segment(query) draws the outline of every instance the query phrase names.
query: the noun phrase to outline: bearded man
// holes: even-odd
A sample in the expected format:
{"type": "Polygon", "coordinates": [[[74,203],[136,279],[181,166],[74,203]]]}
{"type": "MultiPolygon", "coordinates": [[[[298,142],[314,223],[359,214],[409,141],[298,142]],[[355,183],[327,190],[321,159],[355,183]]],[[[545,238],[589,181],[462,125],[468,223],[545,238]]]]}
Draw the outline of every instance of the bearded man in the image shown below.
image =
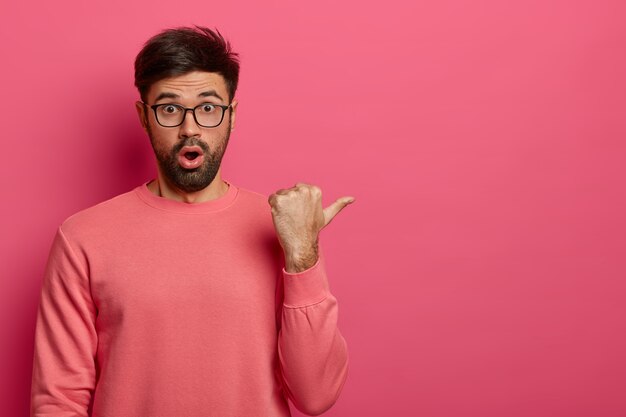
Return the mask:
{"type": "Polygon", "coordinates": [[[31,417],[157,417],[254,416],[289,417],[288,399],[305,414],[318,415],[335,404],[346,379],[348,366],[347,345],[337,326],[338,304],[330,291],[318,234],[354,197],[343,197],[323,209],[320,188],[303,182],[266,196],[240,187],[221,177],[221,164],[236,117],[239,64],[237,56],[219,32],[199,26],[166,30],[149,39],[135,59],[135,83],[141,99],[136,103],[137,114],[155,152],[158,176],[127,192],[68,217],[57,229],[46,267],[37,318],[31,401],[31,417]]]}

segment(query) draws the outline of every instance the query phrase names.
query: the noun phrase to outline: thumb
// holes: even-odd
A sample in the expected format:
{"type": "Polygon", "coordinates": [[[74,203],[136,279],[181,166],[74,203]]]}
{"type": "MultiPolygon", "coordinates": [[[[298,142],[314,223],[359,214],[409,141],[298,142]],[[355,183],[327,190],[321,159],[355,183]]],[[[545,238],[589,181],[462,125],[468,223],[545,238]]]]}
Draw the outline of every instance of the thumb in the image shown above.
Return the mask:
{"type": "Polygon", "coordinates": [[[353,203],[355,201],[355,197],[347,196],[346,197],[342,197],[337,200],[329,206],[323,210],[325,222],[324,221],[324,226],[328,225],[337,214],[344,208],[349,204],[353,203]]]}

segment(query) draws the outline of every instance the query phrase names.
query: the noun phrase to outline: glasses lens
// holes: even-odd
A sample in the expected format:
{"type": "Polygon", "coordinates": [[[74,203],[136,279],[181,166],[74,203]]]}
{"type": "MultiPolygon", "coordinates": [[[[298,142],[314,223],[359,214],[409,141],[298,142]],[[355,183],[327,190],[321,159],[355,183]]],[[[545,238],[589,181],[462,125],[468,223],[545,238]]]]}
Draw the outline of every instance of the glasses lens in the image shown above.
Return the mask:
{"type": "Polygon", "coordinates": [[[185,113],[184,109],[180,106],[171,104],[167,104],[156,107],[156,114],[157,120],[161,125],[170,127],[171,126],[176,126],[181,123],[185,113]]]}
{"type": "Polygon", "coordinates": [[[201,125],[205,127],[214,127],[220,124],[223,114],[223,108],[218,106],[206,103],[195,108],[195,114],[197,122],[201,125]]]}

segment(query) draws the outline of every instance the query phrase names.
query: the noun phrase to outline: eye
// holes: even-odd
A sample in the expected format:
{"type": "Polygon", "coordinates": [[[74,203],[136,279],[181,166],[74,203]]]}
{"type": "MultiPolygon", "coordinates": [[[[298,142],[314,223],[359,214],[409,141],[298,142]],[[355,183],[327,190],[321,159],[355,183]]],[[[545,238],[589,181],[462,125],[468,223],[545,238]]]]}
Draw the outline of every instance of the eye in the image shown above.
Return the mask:
{"type": "Polygon", "coordinates": [[[204,104],[200,107],[200,111],[203,113],[211,113],[215,111],[216,107],[215,105],[209,104],[204,104]]]}
{"type": "Polygon", "coordinates": [[[163,105],[165,106],[161,106],[161,112],[167,114],[174,114],[180,111],[180,110],[177,106],[173,105],[163,105]]]}

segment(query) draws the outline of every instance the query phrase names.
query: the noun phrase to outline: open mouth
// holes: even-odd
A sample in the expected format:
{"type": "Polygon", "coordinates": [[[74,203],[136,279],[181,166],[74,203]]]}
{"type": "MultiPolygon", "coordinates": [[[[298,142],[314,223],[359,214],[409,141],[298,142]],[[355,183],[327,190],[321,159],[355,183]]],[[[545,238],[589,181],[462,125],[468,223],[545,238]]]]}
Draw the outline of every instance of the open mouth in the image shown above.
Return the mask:
{"type": "Polygon", "coordinates": [[[180,166],[186,169],[194,169],[198,167],[203,163],[204,159],[204,154],[202,150],[199,146],[184,146],[178,154],[178,161],[180,166]]]}

